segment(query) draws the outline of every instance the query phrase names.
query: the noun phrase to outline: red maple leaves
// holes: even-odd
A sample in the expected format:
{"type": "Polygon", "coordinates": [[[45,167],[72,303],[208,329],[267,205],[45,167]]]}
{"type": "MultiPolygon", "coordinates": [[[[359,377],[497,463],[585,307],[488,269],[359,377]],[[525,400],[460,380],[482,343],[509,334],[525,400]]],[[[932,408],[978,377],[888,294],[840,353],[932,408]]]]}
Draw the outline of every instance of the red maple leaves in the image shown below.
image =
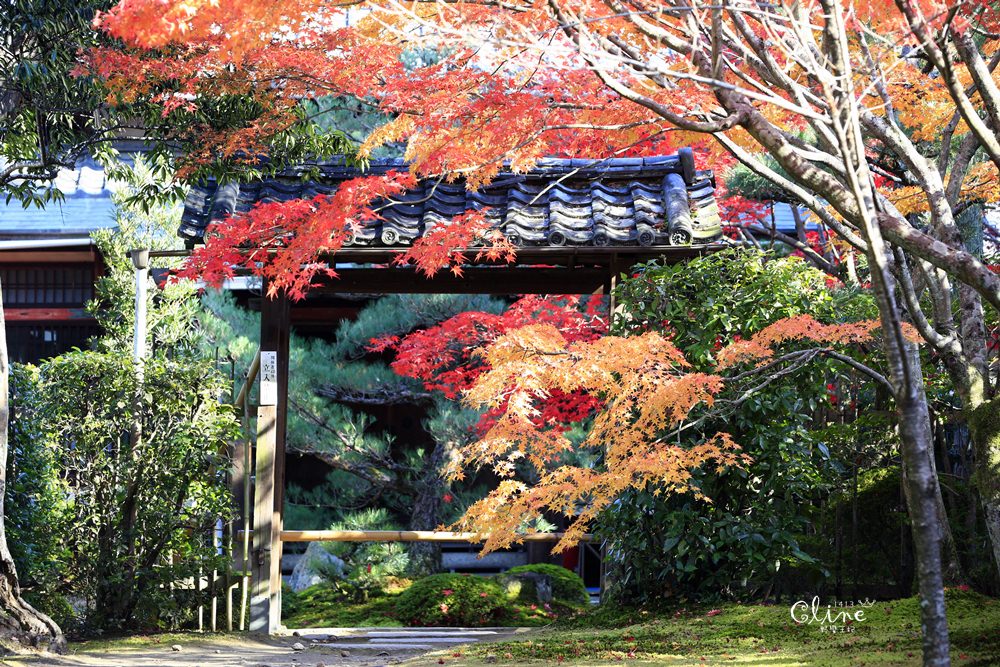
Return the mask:
{"type": "MultiPolygon", "coordinates": [[[[568,341],[594,341],[607,332],[606,307],[602,299],[593,297],[545,297],[529,295],[522,297],[502,314],[471,311],[459,314],[433,327],[414,332],[402,338],[392,336],[373,339],[368,350],[376,352],[395,350],[396,358],[390,366],[401,375],[420,380],[429,391],[439,391],[448,399],[459,399],[488,368],[479,351],[506,333],[532,323],[546,323],[557,327],[568,341]]],[[[561,428],[583,420],[601,406],[600,400],[581,392],[566,392],[554,389],[540,407],[538,424],[561,428]]],[[[488,412],[479,426],[484,429],[490,426],[497,415],[503,412],[502,406],[488,412]]]]}
{"type": "Polygon", "coordinates": [[[336,276],[335,272],[323,258],[324,254],[337,252],[347,242],[355,228],[364,221],[375,219],[374,202],[400,193],[416,183],[409,172],[390,172],[382,176],[370,176],[345,181],[334,194],[282,202],[261,202],[245,215],[230,216],[210,227],[203,246],[195,250],[181,273],[181,277],[199,278],[215,286],[234,276],[238,268],[246,268],[267,280],[269,297],[284,289],[292,300],[302,299],[317,275],[336,276]]]}

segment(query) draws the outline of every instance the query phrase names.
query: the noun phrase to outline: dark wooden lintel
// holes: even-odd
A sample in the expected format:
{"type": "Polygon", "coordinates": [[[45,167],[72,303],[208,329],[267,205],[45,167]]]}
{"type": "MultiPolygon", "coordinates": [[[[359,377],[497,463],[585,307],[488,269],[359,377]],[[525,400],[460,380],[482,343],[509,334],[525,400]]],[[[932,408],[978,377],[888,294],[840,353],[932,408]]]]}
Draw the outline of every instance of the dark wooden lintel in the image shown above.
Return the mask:
{"type": "Polygon", "coordinates": [[[0,251],[0,264],[53,264],[86,263],[91,264],[97,262],[98,256],[93,250],[79,250],[67,251],[59,249],[50,249],[48,250],[6,250],[0,251]]]}
{"type": "Polygon", "coordinates": [[[467,267],[459,277],[446,270],[440,271],[432,277],[424,276],[411,267],[382,268],[338,268],[336,278],[325,280],[311,290],[311,294],[363,293],[372,294],[411,293],[451,293],[508,295],[513,294],[591,294],[605,283],[609,268],[601,267],[567,269],[563,268],[507,267],[467,267]]]}
{"type": "Polygon", "coordinates": [[[75,324],[92,323],[97,322],[92,315],[82,308],[31,308],[11,307],[4,309],[5,318],[9,321],[34,322],[71,322],[75,324]]]}
{"type": "MultiPolygon", "coordinates": [[[[607,264],[612,256],[619,256],[625,261],[636,263],[653,259],[660,259],[669,263],[676,262],[716,251],[728,246],[724,244],[715,243],[706,245],[672,246],[526,246],[516,248],[516,261],[518,265],[543,264],[556,264],[566,266],[573,266],[593,264],[607,264]]],[[[340,250],[329,259],[336,263],[390,263],[405,252],[406,248],[381,247],[377,246],[365,247],[350,246],[340,250]]],[[[470,264],[492,264],[508,266],[502,262],[474,261],[479,249],[471,248],[464,252],[470,264]]]]}

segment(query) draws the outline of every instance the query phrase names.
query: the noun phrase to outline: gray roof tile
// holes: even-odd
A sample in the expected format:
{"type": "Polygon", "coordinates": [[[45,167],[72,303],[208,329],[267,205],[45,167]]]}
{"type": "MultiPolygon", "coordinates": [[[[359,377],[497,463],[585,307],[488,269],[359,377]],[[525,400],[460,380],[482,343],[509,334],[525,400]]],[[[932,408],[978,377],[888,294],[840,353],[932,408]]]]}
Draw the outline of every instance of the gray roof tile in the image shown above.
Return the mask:
{"type": "MultiPolygon", "coordinates": [[[[425,179],[410,191],[377,206],[382,220],[358,221],[352,245],[406,245],[433,227],[446,223],[470,209],[487,209],[487,218],[515,242],[528,245],[657,245],[712,241],[721,235],[721,226],[714,198],[714,182],[711,172],[695,172],[690,151],[679,155],[601,160],[545,158],[528,173],[503,173],[480,191],[469,191],[461,181],[454,184],[425,179]]],[[[200,242],[208,225],[227,216],[248,212],[257,202],[282,201],[333,193],[342,181],[367,174],[379,174],[408,168],[400,159],[373,162],[365,173],[337,162],[319,165],[320,179],[306,182],[300,178],[304,170],[291,170],[280,177],[249,184],[218,184],[210,182],[190,190],[178,235],[193,243],[200,242]]]]}
{"type": "Polygon", "coordinates": [[[0,238],[13,238],[67,236],[85,236],[98,229],[115,226],[115,214],[112,195],[122,185],[107,178],[102,166],[90,158],[79,161],[75,169],[61,169],[50,185],[63,193],[63,201],[51,201],[43,208],[31,206],[25,209],[18,201],[7,202],[0,197],[0,238]]]}

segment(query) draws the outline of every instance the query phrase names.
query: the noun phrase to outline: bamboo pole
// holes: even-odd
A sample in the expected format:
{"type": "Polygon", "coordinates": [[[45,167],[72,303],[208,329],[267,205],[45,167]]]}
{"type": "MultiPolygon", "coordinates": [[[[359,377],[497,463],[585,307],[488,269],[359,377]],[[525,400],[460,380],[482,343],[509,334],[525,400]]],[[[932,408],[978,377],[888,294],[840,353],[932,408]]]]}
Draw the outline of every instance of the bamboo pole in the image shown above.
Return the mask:
{"type": "Polygon", "coordinates": [[[239,409],[243,408],[249,392],[249,389],[253,384],[259,371],[260,361],[260,349],[258,349],[247,372],[247,376],[234,402],[234,406],[239,409]]]}
{"type": "MultiPolygon", "coordinates": [[[[303,542],[324,541],[347,542],[456,542],[481,543],[485,540],[476,533],[468,532],[387,530],[378,531],[326,530],[312,530],[304,531],[284,530],[280,532],[281,542],[303,542]]],[[[517,536],[518,541],[531,542],[555,542],[561,540],[565,534],[561,532],[551,533],[525,533],[517,536]]],[[[585,534],[580,537],[580,542],[589,542],[593,540],[593,534],[585,534]]]]}
{"type": "MultiPolygon", "coordinates": [[[[250,542],[252,534],[250,528],[251,486],[252,442],[248,439],[244,442],[243,451],[243,513],[241,581],[241,602],[239,626],[241,631],[245,630],[248,610],[250,579],[249,575],[250,565],[250,542]]],[[[247,408],[247,400],[249,389],[253,384],[259,372],[260,364],[260,349],[258,349],[247,373],[247,377],[237,397],[235,404],[242,411],[245,430],[249,431],[249,412],[247,408]]]]}

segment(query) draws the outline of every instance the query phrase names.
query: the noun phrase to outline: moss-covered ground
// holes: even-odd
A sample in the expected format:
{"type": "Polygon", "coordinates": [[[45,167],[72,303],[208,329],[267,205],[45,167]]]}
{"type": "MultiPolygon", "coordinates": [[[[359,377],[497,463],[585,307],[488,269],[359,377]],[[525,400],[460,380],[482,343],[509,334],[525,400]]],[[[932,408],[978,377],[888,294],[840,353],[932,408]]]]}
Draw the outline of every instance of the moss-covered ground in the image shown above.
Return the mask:
{"type": "MultiPolygon", "coordinates": [[[[399,627],[404,624],[397,619],[395,611],[397,600],[403,589],[399,588],[375,595],[364,601],[351,601],[331,586],[320,584],[295,594],[286,589],[283,593],[282,622],[286,627],[297,629],[328,627],[399,627]]],[[[537,627],[549,625],[560,618],[566,618],[579,612],[583,607],[560,602],[547,606],[520,600],[512,600],[506,613],[499,619],[491,619],[490,624],[513,627],[537,627]]]]}
{"type": "Polygon", "coordinates": [[[287,590],[283,592],[282,621],[285,626],[291,628],[344,627],[398,627],[403,624],[393,617],[393,611],[399,591],[389,592],[375,596],[365,601],[358,602],[347,600],[334,588],[324,585],[316,585],[298,593],[293,593],[287,590]]]}
{"type": "MultiPolygon", "coordinates": [[[[758,665],[771,667],[800,665],[843,666],[920,665],[921,647],[918,600],[914,598],[878,603],[866,610],[864,621],[853,623],[849,632],[822,632],[817,624],[797,624],[791,618],[788,605],[721,605],[717,608],[693,607],[660,613],[599,608],[533,632],[523,639],[496,644],[477,644],[458,651],[440,651],[407,662],[411,666],[445,664],[454,667],[494,664],[649,665],[758,665]]],[[[954,665],[982,667],[1000,665],[1000,601],[971,592],[949,591],[947,596],[954,665]]]]}

